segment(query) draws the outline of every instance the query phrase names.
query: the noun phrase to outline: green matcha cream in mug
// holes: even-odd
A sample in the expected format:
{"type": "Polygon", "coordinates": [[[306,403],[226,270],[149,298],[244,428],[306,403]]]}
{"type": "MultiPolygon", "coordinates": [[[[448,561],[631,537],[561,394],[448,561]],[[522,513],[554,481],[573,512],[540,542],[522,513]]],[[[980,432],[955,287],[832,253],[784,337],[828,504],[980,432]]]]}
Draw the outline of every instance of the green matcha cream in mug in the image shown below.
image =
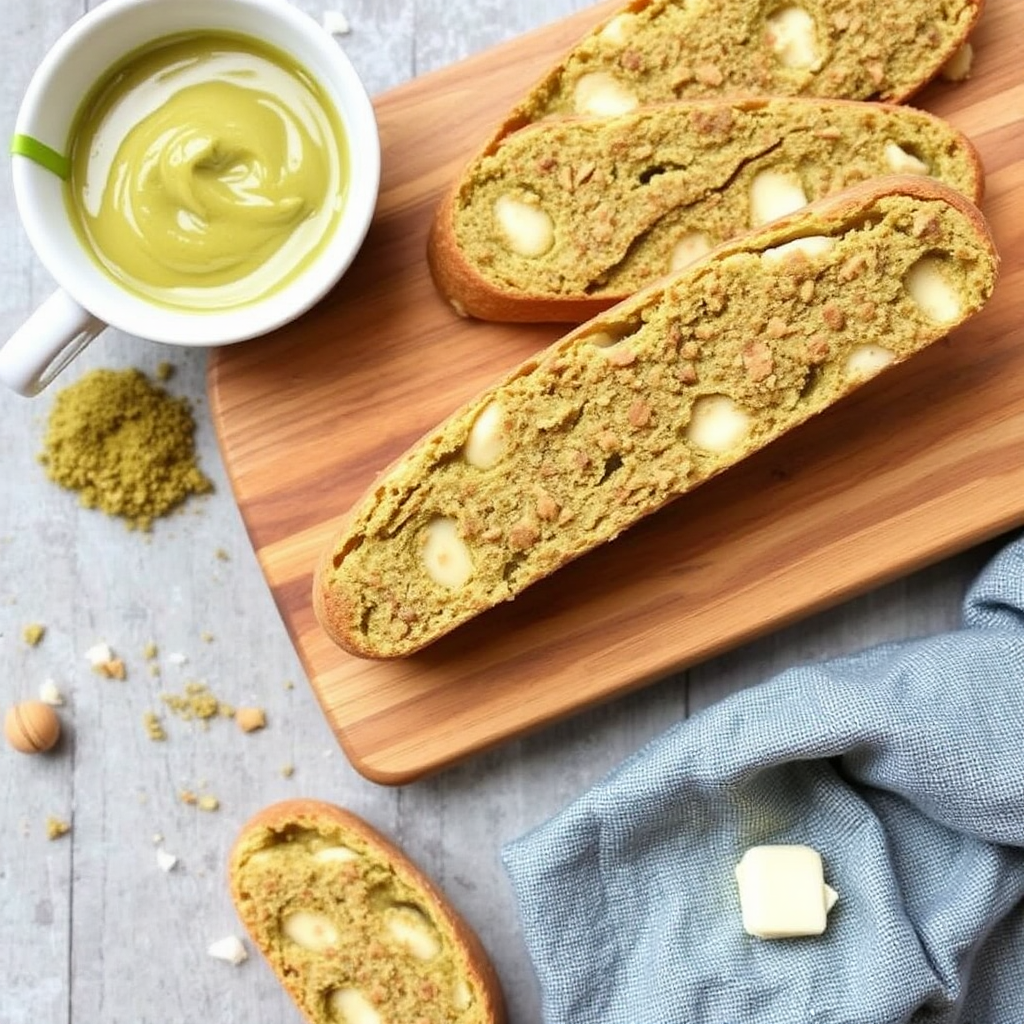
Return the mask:
{"type": "Polygon", "coordinates": [[[229,32],[172,36],[133,53],[117,64],[85,99],[72,125],[66,198],[72,222],[84,246],[117,283],[158,305],[196,311],[228,310],[265,296],[297,277],[320,252],[341,217],[349,175],[349,158],[339,117],[312,78],[290,58],[267,45],[229,32]]]}

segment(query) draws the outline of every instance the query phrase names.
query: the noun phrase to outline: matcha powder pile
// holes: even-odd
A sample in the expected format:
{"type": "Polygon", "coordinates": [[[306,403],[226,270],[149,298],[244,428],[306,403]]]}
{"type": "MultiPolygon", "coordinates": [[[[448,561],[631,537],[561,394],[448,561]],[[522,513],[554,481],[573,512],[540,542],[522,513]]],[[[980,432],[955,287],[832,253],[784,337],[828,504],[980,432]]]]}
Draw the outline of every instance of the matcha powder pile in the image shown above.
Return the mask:
{"type": "Polygon", "coordinates": [[[153,519],[169,512],[191,495],[211,492],[212,484],[196,465],[194,439],[195,424],[188,400],[171,396],[136,369],[117,371],[99,369],[90,372],[58,394],[51,410],[41,460],[48,477],[59,485],[79,493],[82,505],[124,518],[131,528],[149,531],[153,519]]]}

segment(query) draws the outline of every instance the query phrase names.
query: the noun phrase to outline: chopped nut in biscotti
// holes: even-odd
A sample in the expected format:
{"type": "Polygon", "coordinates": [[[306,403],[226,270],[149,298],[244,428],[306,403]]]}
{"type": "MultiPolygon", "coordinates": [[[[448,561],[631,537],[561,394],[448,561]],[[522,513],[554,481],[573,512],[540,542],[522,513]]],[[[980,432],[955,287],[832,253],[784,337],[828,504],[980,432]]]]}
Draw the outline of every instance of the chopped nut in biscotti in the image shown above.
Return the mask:
{"type": "Polygon", "coordinates": [[[755,383],[765,380],[772,372],[774,368],[774,361],[772,351],[769,345],[761,339],[756,339],[747,344],[743,353],[743,362],[748,378],[755,383]]]}
{"type": "Polygon", "coordinates": [[[831,301],[825,303],[822,308],[822,316],[827,326],[834,331],[841,331],[845,325],[845,314],[839,305],[831,301]]]}
{"type": "Polygon", "coordinates": [[[509,532],[508,539],[510,548],[515,551],[525,551],[532,547],[539,541],[541,533],[537,524],[533,519],[525,518],[515,524],[509,532]]]}
{"type": "Polygon", "coordinates": [[[635,428],[641,428],[649,425],[652,415],[652,410],[650,405],[642,399],[638,398],[631,403],[627,413],[627,419],[631,426],[635,428]]]}
{"type": "Polygon", "coordinates": [[[545,489],[535,486],[534,491],[536,498],[536,504],[537,514],[540,519],[546,521],[556,521],[560,510],[560,506],[550,494],[545,489]]]}
{"type": "Polygon", "coordinates": [[[838,276],[841,281],[848,282],[857,278],[864,272],[868,265],[868,261],[867,256],[862,253],[856,253],[847,259],[840,267],[838,271],[838,276]]]}

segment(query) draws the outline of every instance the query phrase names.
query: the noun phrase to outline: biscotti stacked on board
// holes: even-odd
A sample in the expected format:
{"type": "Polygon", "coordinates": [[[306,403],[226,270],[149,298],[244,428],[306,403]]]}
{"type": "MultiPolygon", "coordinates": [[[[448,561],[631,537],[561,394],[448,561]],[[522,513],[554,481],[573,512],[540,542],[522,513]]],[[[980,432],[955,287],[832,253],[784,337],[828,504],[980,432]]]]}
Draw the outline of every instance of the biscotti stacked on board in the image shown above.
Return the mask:
{"type": "Polygon", "coordinates": [[[340,646],[363,657],[395,657],[412,653],[480,612],[516,594],[835,403],[862,382],[923,348],[981,309],[994,287],[998,260],[986,226],[975,206],[960,193],[927,177],[892,176],[865,182],[749,232],[579,326],[457,411],[384,472],[351,511],[318,569],[313,597],[321,624],[340,646]]]}
{"type": "Polygon", "coordinates": [[[480,942],[439,891],[401,851],[359,817],[333,805],[311,800],[289,800],[266,808],[244,825],[229,859],[229,881],[234,904],[248,933],[310,1024],[500,1024],[506,1017],[498,980],[480,942]]]}
{"type": "Polygon", "coordinates": [[[778,5],[761,0],[634,0],[585,36],[510,112],[454,185],[432,224],[427,256],[437,287],[458,313],[484,319],[580,321],[671,269],[672,264],[751,226],[750,180],[762,173],[779,178],[781,213],[870,175],[911,171],[947,179],[934,154],[951,146],[959,163],[976,159],[964,137],[913,113],[863,114],[815,103],[787,108],[772,103],[758,110],[728,102],[738,96],[799,96],[826,99],[902,101],[925,85],[961,47],[980,14],[980,0],[956,0],[940,6],[917,0],[880,9],[876,2],[829,0],[778,5]],[[874,118],[879,145],[862,146],[874,118]],[[770,122],[776,145],[760,147],[770,122]],[[731,158],[737,177],[722,177],[731,158]],[[729,139],[715,161],[708,152],[729,139]],[[654,104],[663,110],[636,116],[654,104]]]}

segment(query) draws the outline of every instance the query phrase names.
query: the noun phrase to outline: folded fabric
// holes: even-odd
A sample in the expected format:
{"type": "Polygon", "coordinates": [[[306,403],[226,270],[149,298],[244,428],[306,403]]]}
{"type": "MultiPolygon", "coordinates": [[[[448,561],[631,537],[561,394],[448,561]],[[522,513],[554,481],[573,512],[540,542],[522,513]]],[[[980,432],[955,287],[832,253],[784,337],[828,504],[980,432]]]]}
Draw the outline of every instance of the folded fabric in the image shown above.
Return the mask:
{"type": "Polygon", "coordinates": [[[1024,1020],[1024,541],[1016,540],[995,557],[966,596],[962,627],[956,632],[874,648],[856,656],[794,668],[714,705],[651,743],[559,815],[502,850],[541,990],[545,1024],[1018,1024],[1024,1020]],[[748,847],[790,843],[807,844],[822,853],[826,882],[840,894],[823,935],[779,940],[753,938],[743,931],[734,867],[748,847]]]}

